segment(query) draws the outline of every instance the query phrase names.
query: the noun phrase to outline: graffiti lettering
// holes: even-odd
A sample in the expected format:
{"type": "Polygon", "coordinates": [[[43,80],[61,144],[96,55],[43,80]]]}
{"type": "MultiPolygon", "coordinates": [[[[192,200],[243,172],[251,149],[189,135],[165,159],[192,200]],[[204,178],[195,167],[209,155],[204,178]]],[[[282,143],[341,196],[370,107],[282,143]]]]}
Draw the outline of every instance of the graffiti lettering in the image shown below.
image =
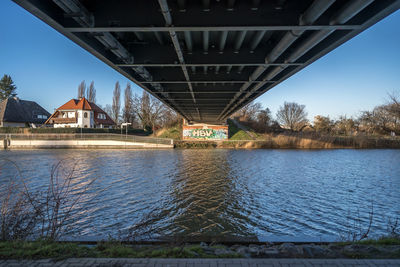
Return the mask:
{"type": "Polygon", "coordinates": [[[183,137],[186,138],[206,139],[215,139],[213,140],[227,139],[228,133],[227,129],[219,129],[217,130],[213,129],[184,129],[183,132],[183,137]]]}

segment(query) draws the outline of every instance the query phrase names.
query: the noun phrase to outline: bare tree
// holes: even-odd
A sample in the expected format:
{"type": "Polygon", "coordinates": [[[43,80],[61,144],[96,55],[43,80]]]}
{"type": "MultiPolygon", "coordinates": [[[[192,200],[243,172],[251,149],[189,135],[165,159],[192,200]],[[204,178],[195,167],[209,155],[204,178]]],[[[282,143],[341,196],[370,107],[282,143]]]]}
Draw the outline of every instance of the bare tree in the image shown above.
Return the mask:
{"type": "Polygon", "coordinates": [[[339,116],[339,117],[335,122],[334,131],[335,129],[336,134],[340,134],[349,135],[356,132],[358,128],[358,121],[352,118],[348,118],[345,116],[339,116]]]}
{"type": "Polygon", "coordinates": [[[247,121],[256,120],[256,116],[258,112],[262,109],[262,105],[259,103],[249,103],[243,107],[232,116],[235,117],[239,117],[239,120],[243,121],[247,121]]]}
{"type": "Polygon", "coordinates": [[[88,89],[86,93],[87,93],[87,97],[86,97],[88,101],[95,103],[96,101],[96,90],[94,86],[94,82],[93,80],[90,84],[88,89]]]}
{"type": "Polygon", "coordinates": [[[85,97],[86,87],[85,81],[83,81],[79,84],[78,89],[78,99],[80,99],[84,97],[85,97]]]}
{"type": "Polygon", "coordinates": [[[130,83],[127,83],[127,85],[124,92],[124,101],[123,118],[125,122],[133,123],[134,119],[134,115],[132,109],[132,92],[130,83]]]}
{"type": "Polygon", "coordinates": [[[389,112],[395,117],[396,117],[400,124],[400,96],[396,95],[396,93],[391,93],[393,94],[389,94],[389,98],[390,98],[388,105],[387,103],[387,108],[388,112],[389,112]]]}
{"type": "Polygon", "coordinates": [[[116,117],[114,116],[112,106],[110,104],[106,104],[105,108],[103,110],[112,118],[116,117]]]}
{"type": "Polygon", "coordinates": [[[165,107],[165,108],[163,111],[162,115],[159,120],[160,126],[164,127],[168,127],[172,126],[181,122],[182,120],[181,116],[173,110],[171,108],[165,107]]]}
{"type": "Polygon", "coordinates": [[[331,132],[334,125],[334,123],[330,118],[325,116],[318,115],[314,117],[314,127],[317,132],[325,133],[329,133],[331,132]]]}
{"type": "Polygon", "coordinates": [[[260,125],[265,127],[269,127],[272,121],[271,110],[270,112],[269,108],[264,108],[266,109],[259,110],[259,112],[257,114],[257,121],[260,125]]]}
{"type": "Polygon", "coordinates": [[[133,103],[132,107],[135,114],[140,121],[144,130],[154,130],[157,123],[160,122],[161,114],[163,114],[165,110],[165,106],[161,102],[154,98],[150,96],[147,92],[143,91],[143,93],[141,97],[136,94],[133,98],[133,103]]]}
{"type": "Polygon", "coordinates": [[[113,93],[113,99],[112,108],[113,118],[115,122],[116,123],[118,124],[120,113],[120,86],[119,82],[116,82],[115,87],[113,93]]]}
{"type": "Polygon", "coordinates": [[[307,123],[308,122],[307,117],[307,113],[305,110],[305,105],[301,105],[297,103],[293,102],[284,102],[284,105],[280,107],[278,111],[276,116],[279,123],[280,123],[287,128],[293,131],[298,131],[302,129],[307,123]]]}

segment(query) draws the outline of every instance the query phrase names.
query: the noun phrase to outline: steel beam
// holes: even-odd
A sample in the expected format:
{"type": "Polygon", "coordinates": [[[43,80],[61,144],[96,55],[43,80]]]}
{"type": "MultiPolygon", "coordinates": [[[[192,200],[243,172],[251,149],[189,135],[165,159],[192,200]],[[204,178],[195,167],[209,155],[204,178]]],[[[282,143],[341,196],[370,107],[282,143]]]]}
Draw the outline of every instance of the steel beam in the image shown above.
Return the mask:
{"type": "Polygon", "coordinates": [[[303,64],[300,66],[287,73],[272,85],[267,86],[258,92],[254,92],[253,97],[247,99],[233,109],[223,115],[220,119],[225,119],[245,105],[249,103],[261,95],[269,90],[273,87],[279,84],[296,73],[308,66],[317,60],[330,52],[352,38],[359,34],[363,31],[394,12],[400,9],[400,1],[394,1],[393,3],[387,6],[379,12],[366,21],[360,29],[355,30],[348,34],[338,39],[318,52],[303,64]]]}
{"type": "Polygon", "coordinates": [[[179,0],[173,1],[161,0],[121,1],[124,5],[113,5],[105,1],[98,1],[106,4],[98,5],[97,1],[75,0],[13,0],[138,85],[184,116],[187,120],[214,121],[225,118],[262,94],[359,33],[400,8],[400,0],[360,0],[338,1],[333,0],[293,1],[278,0],[268,1],[252,0],[246,1],[224,0],[213,1],[205,0],[191,1],[179,0]],[[76,9],[65,9],[53,3],[57,2],[72,3],[88,10],[86,18],[81,19],[76,9]],[[117,47],[116,40],[132,55],[131,61],[121,54],[117,47]],[[204,6],[211,12],[203,12],[204,6]],[[351,20],[345,19],[355,14],[351,20]],[[88,14],[94,19],[88,20],[88,14]],[[277,52],[270,56],[272,50],[277,52]],[[207,77],[202,73],[206,70],[207,77]],[[82,19],[88,22],[82,24],[82,19]]]}
{"type": "Polygon", "coordinates": [[[69,32],[166,32],[173,31],[177,32],[194,31],[203,31],[201,32],[210,31],[287,31],[292,30],[294,31],[299,30],[303,31],[310,30],[353,30],[360,29],[363,25],[290,25],[274,26],[271,25],[267,26],[193,26],[179,27],[175,26],[163,27],[69,27],[63,28],[69,32]]]}
{"type": "Polygon", "coordinates": [[[162,63],[155,63],[157,64],[149,63],[136,63],[132,64],[115,64],[116,66],[121,67],[133,67],[137,66],[150,67],[179,67],[183,66],[190,67],[202,67],[206,66],[211,67],[209,66],[227,67],[232,66],[230,67],[249,66],[262,66],[266,67],[271,66],[299,66],[303,64],[304,63],[244,63],[226,64],[222,63],[220,64],[208,63],[204,64],[198,63],[200,64],[184,63],[185,64],[178,63],[174,64],[162,63]]]}
{"type": "Polygon", "coordinates": [[[206,81],[202,80],[192,80],[188,81],[140,81],[140,83],[145,84],[153,83],[168,84],[184,84],[189,83],[191,84],[198,83],[202,84],[207,83],[247,83],[245,82],[254,83],[274,83],[274,81],[257,81],[237,80],[210,80],[206,81]]]}
{"type": "MultiPolygon", "coordinates": [[[[238,91],[194,91],[194,94],[230,94],[235,93],[238,91]]],[[[177,94],[189,94],[192,92],[184,91],[164,91],[164,93],[177,94]]]]}

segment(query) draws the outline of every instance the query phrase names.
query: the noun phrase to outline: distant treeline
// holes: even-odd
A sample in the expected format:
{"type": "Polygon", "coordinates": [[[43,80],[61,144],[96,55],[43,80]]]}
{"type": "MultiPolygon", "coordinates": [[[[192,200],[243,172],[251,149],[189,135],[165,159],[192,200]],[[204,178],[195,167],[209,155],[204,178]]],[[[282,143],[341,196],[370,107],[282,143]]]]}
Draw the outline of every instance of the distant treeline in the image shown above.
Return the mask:
{"type": "MultiPolygon", "coordinates": [[[[106,105],[103,110],[108,113],[117,124],[124,123],[130,123],[130,128],[140,128],[146,130],[147,132],[151,132],[163,127],[171,126],[179,121],[181,116],[157,99],[145,91],[141,95],[133,94],[130,83],[127,83],[123,95],[123,105],[121,108],[121,88],[119,82],[116,82],[113,93],[112,105],[106,105]]],[[[85,90],[79,89],[84,86],[84,81],[83,84],[78,87],[78,96],[85,90]]]]}
{"type": "Polygon", "coordinates": [[[263,108],[260,103],[250,103],[234,114],[232,117],[259,133],[284,132],[315,132],[323,134],[340,135],[400,135],[400,98],[395,94],[391,94],[388,98],[387,103],[377,106],[372,110],[368,111],[364,111],[357,117],[351,117],[341,116],[336,119],[332,119],[328,116],[317,115],[311,123],[307,118],[307,114],[305,106],[297,103],[290,103],[286,102],[278,109],[275,119],[268,108],[263,108]]]}

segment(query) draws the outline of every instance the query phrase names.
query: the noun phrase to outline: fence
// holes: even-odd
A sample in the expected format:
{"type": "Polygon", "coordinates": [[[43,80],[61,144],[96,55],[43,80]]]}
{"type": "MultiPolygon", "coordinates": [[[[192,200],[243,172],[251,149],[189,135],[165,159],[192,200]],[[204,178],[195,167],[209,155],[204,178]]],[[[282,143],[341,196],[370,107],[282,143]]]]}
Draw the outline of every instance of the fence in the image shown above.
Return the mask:
{"type": "Polygon", "coordinates": [[[77,133],[73,134],[0,134],[0,140],[6,140],[4,139],[13,140],[109,140],[126,142],[147,143],[154,144],[173,145],[173,139],[148,137],[132,135],[120,134],[98,134],[77,133]]]}

